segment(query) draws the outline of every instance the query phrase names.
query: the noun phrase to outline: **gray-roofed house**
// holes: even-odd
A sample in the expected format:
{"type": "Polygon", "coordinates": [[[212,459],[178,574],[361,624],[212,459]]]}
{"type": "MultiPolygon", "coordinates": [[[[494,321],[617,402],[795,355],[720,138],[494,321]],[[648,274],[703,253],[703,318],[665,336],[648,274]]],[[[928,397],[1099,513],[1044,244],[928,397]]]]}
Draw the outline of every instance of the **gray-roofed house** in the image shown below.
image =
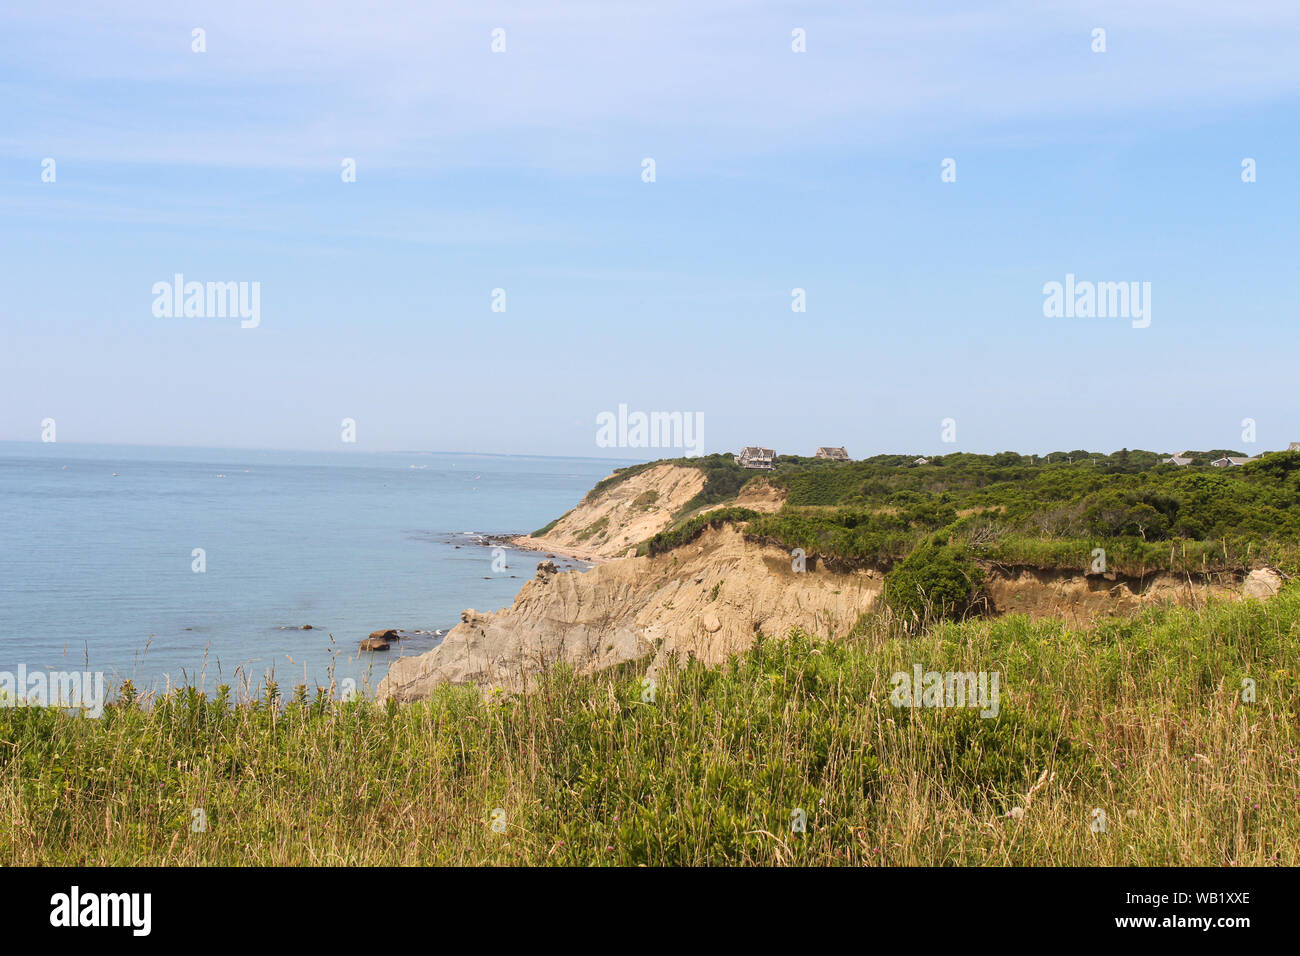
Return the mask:
{"type": "Polygon", "coordinates": [[[1181,454],[1172,456],[1161,461],[1165,464],[1172,464],[1181,467],[1187,466],[1192,463],[1193,457],[1186,451],[1181,454]]]}
{"type": "Polygon", "coordinates": [[[827,459],[841,461],[849,461],[850,459],[844,446],[838,447],[822,446],[817,449],[815,457],[821,459],[827,459]]]}
{"type": "Polygon", "coordinates": [[[745,446],[738,455],[734,455],[735,462],[745,468],[764,470],[774,470],[776,454],[775,450],[754,446],[745,446]]]}
{"type": "Polygon", "coordinates": [[[1229,456],[1212,461],[1210,464],[1215,467],[1223,467],[1240,466],[1255,460],[1254,458],[1229,456]]]}

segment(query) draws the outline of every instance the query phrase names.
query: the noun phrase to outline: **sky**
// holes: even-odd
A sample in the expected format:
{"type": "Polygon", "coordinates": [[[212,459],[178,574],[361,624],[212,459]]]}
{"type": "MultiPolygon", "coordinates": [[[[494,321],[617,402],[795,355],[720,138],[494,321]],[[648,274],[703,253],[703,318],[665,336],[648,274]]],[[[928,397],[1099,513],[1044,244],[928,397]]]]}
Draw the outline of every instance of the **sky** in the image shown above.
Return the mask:
{"type": "Polygon", "coordinates": [[[417,450],[649,458],[681,452],[598,445],[597,417],[610,411],[683,412],[699,423],[705,453],[761,444],[787,454],[844,444],[850,454],[1214,448],[1261,452],[1300,440],[1297,376],[1297,217],[1300,207],[1300,4],[1289,2],[739,2],[700,0],[417,3],[122,3],[7,4],[0,13],[0,441],[39,441],[52,418],[58,442],[369,451],[417,450]],[[226,316],[157,315],[155,284],[187,281],[258,283],[257,326],[226,316]],[[1044,315],[1045,285],[1067,279],[1149,287],[1149,318],[1044,315]]]}

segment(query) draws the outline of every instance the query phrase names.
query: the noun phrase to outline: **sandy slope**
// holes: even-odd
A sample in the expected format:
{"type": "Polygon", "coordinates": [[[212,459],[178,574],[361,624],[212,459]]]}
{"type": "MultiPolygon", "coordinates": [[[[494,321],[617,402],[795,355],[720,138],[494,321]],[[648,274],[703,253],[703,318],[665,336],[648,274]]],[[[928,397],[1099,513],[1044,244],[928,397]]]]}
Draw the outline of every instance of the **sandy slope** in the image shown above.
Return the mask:
{"type": "Polygon", "coordinates": [[[668,526],[674,514],[704,487],[704,473],[698,469],[668,464],[662,464],[626,479],[592,500],[584,500],[542,537],[523,536],[512,540],[515,545],[541,551],[551,551],[586,560],[626,556],[629,550],[668,526]]]}
{"type": "Polygon", "coordinates": [[[773,486],[764,477],[748,482],[733,501],[725,503],[705,510],[713,510],[724,507],[742,507],[765,513],[776,513],[783,507],[787,495],[784,489],[773,486]]]}
{"type": "MultiPolygon", "coordinates": [[[[521,589],[512,606],[490,614],[467,610],[441,646],[423,655],[396,660],[378,691],[379,699],[415,700],[427,696],[439,683],[470,684],[512,692],[526,690],[539,672],[561,660],[585,674],[631,660],[648,658],[651,675],[674,654],[716,664],[752,646],[758,632],[783,637],[795,625],[823,637],[843,636],[882,593],[883,577],[870,569],[836,573],[813,561],[803,573],[793,572],[788,551],[747,540],[730,526],[706,531],[696,542],[665,554],[609,562],[585,572],[541,573],[521,589]]],[[[1159,573],[1142,582],[1119,582],[1076,573],[1020,569],[994,572],[986,582],[995,613],[1013,611],[1081,623],[1103,614],[1131,614],[1150,604],[1198,604],[1211,597],[1233,598],[1243,589],[1232,580],[1194,582],[1159,573]]],[[[1270,582],[1257,597],[1267,597],[1277,586],[1270,582]]]]}
{"type": "Polygon", "coordinates": [[[758,632],[783,636],[795,624],[824,635],[843,635],[879,594],[882,578],[871,570],[835,574],[823,568],[794,573],[789,552],[745,541],[739,532],[727,527],[706,532],[697,542],[665,555],[608,562],[589,571],[541,575],[523,587],[512,606],[489,615],[467,610],[441,646],[421,656],[396,660],[378,691],[380,699],[414,700],[426,696],[438,683],[474,684],[514,691],[525,689],[538,671],[562,659],[585,673],[637,658],[652,657],[651,673],[672,653],[717,663],[751,646],[758,632]]]}

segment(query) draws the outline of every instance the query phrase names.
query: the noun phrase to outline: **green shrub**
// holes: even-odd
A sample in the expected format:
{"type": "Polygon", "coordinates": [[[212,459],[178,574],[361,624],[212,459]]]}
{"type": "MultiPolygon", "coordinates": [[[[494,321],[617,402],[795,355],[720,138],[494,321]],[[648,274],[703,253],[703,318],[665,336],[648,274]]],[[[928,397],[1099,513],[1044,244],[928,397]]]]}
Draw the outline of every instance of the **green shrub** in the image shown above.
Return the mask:
{"type": "Polygon", "coordinates": [[[696,509],[729,501],[737,495],[744,484],[753,476],[752,472],[737,465],[731,456],[717,454],[691,459],[686,459],[680,462],[703,470],[705,477],[705,483],[702,489],[682,507],[680,514],[687,514],[696,509]]]}
{"type": "Polygon", "coordinates": [[[569,511],[540,528],[531,533],[530,537],[541,537],[550,532],[561,521],[571,513],[573,509],[569,511]]]}
{"type": "Polygon", "coordinates": [[[576,541],[584,541],[595,535],[603,534],[609,523],[609,516],[605,515],[600,518],[584,529],[576,535],[576,541]]]}
{"type": "Polygon", "coordinates": [[[884,603],[906,628],[914,629],[930,621],[964,617],[975,605],[982,581],[982,572],[963,547],[926,542],[888,572],[885,579],[884,603]]]}
{"type": "Polygon", "coordinates": [[[705,530],[718,527],[728,523],[746,522],[758,517],[759,513],[751,509],[738,507],[730,507],[718,509],[691,519],[679,526],[656,534],[645,544],[645,552],[652,556],[661,554],[691,542],[700,536],[705,530]]]}

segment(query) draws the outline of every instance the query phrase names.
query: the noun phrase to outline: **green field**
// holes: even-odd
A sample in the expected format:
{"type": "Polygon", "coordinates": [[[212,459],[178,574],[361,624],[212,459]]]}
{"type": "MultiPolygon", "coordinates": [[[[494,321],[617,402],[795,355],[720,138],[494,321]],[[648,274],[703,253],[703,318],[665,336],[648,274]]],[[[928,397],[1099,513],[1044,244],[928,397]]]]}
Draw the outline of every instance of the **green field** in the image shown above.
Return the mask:
{"type": "MultiPolygon", "coordinates": [[[[1160,465],[1156,453],[1126,451],[1113,454],[1054,452],[1051,460],[1008,453],[996,455],[951,454],[918,466],[905,456],[882,456],[853,464],[782,457],[776,471],[755,476],[722,458],[678,460],[704,469],[710,477],[700,497],[715,503],[733,500],[740,481],[766,481],[787,491],[786,504],[777,515],[759,515],[733,509],[731,518],[746,521],[747,533],[786,547],[886,570],[926,542],[959,549],[973,562],[1087,570],[1095,548],[1105,549],[1109,571],[1140,576],[1156,571],[1202,574],[1244,570],[1267,564],[1290,573],[1300,572],[1300,453],[1273,453],[1240,467],[1160,465]]],[[[656,554],[689,541],[718,516],[697,516],[693,505],[683,510],[677,522],[642,547],[656,554]]],[[[1208,452],[1194,460],[1207,461],[1219,452],[1208,452]]]]}
{"type": "Polygon", "coordinates": [[[848,641],[824,643],[799,633],[767,639],[725,668],[708,669],[694,663],[659,674],[652,696],[636,668],[579,679],[555,671],[533,695],[486,701],[471,688],[444,688],[429,701],[404,707],[334,702],[301,689],[288,702],[211,700],[191,691],[111,704],[99,720],[34,708],[0,709],[0,860],[10,864],[914,864],[1227,865],[1300,863],[1300,590],[1290,586],[1273,600],[1162,610],[1079,629],[1017,616],[936,625],[913,638],[868,615],[848,641]],[[999,715],[987,719],[970,709],[906,709],[890,704],[891,675],[917,665],[936,671],[995,671],[1001,676],[999,715]],[[1255,681],[1254,701],[1241,700],[1245,679],[1255,681]],[[797,809],[807,820],[803,833],[792,830],[797,809]],[[1094,830],[1095,810],[1105,812],[1105,831],[1094,830]]]}

